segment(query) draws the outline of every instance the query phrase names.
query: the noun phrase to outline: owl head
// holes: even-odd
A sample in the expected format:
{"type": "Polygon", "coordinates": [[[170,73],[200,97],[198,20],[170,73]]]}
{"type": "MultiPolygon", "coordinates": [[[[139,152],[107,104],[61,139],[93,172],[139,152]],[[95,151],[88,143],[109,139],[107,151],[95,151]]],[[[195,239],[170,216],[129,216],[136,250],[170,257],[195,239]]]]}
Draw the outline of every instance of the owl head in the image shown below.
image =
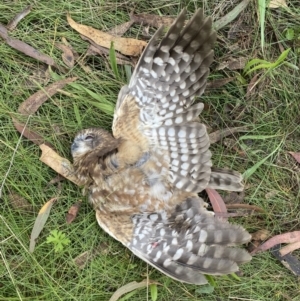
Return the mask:
{"type": "Polygon", "coordinates": [[[117,148],[118,144],[118,140],[113,137],[109,132],[103,129],[99,128],[90,128],[81,131],[76,135],[73,142],[71,146],[71,153],[74,160],[94,154],[100,157],[117,148]]]}

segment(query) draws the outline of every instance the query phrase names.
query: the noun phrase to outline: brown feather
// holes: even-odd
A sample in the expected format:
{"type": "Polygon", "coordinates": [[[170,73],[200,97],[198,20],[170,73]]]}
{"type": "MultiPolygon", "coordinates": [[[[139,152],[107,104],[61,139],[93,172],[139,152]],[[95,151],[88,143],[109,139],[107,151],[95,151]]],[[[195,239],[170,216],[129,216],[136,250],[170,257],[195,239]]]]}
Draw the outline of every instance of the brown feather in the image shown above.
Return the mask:
{"type": "Polygon", "coordinates": [[[186,10],[184,9],[161,40],[162,27],[152,38],[141,57],[133,73],[129,85],[122,88],[117,101],[112,129],[113,135],[102,129],[87,129],[77,134],[71,147],[76,175],[89,191],[89,199],[95,210],[98,223],[105,231],[128,248],[139,257],[170,277],[183,282],[200,284],[208,282],[203,274],[220,275],[237,271],[239,265],[250,260],[252,256],[236,246],[248,242],[252,236],[244,229],[214,217],[212,212],[207,211],[207,204],[196,194],[206,188],[233,190],[243,190],[242,176],[236,172],[212,167],[209,137],[205,126],[196,120],[204,106],[202,102],[192,105],[196,96],[201,96],[205,89],[210,65],[213,60],[213,45],[217,35],[212,28],[212,20],[204,16],[202,10],[198,10],[184,28],[186,10]]]}

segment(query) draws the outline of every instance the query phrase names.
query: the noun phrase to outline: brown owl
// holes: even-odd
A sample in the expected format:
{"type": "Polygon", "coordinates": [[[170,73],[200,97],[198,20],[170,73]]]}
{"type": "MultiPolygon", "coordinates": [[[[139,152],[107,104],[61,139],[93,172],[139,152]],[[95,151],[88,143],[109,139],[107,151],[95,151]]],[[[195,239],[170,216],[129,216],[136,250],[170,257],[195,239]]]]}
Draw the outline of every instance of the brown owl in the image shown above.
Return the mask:
{"type": "Polygon", "coordinates": [[[170,277],[180,281],[195,284],[208,283],[204,274],[217,275],[228,274],[238,270],[238,265],[248,261],[252,258],[246,251],[235,246],[248,242],[252,236],[241,227],[219,219],[206,209],[206,204],[197,194],[205,189],[210,188],[237,191],[243,191],[242,176],[235,171],[213,168],[211,160],[210,143],[206,128],[197,118],[203,108],[203,102],[193,104],[194,98],[204,93],[210,66],[213,60],[213,47],[216,37],[211,18],[204,17],[202,10],[198,10],[184,27],[186,10],[183,10],[162,39],[163,27],[156,32],[145,49],[133,73],[129,85],[122,88],[119,94],[114,115],[112,134],[100,128],[85,129],[77,134],[71,148],[76,175],[89,192],[89,199],[96,212],[96,217],[100,227],[129,249],[137,256],[170,277]]]}

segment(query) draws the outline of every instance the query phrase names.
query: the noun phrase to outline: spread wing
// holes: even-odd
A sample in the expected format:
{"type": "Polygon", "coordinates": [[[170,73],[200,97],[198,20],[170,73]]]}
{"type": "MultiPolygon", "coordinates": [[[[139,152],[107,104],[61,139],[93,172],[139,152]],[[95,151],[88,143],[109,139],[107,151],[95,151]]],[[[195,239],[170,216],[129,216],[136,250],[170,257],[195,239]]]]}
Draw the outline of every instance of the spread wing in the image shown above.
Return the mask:
{"type": "MultiPolygon", "coordinates": [[[[113,125],[113,133],[116,138],[122,138],[132,145],[137,145],[143,148],[142,152],[146,151],[155,152],[160,149],[166,152],[169,166],[169,181],[177,188],[192,192],[201,191],[207,187],[211,178],[211,154],[209,150],[209,139],[205,126],[196,120],[203,108],[203,103],[193,104],[195,96],[199,96],[204,92],[211,62],[213,61],[213,52],[212,48],[216,38],[216,34],[212,27],[212,21],[210,17],[205,18],[202,9],[198,10],[184,28],[186,10],[184,9],[161,40],[162,26],[153,36],[143,53],[134,71],[129,84],[121,89],[117,102],[113,125]]],[[[217,177],[219,182],[226,181],[227,177],[223,180],[217,177]]]]}

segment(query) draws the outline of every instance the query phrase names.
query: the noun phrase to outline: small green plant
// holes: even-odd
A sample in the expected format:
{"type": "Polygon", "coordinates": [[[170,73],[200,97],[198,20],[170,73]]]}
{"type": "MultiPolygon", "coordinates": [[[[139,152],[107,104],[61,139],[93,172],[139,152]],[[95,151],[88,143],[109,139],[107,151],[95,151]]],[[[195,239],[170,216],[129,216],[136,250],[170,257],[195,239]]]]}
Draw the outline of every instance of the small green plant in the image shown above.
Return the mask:
{"type": "Polygon", "coordinates": [[[70,240],[68,239],[64,233],[58,230],[52,230],[47,238],[47,243],[51,243],[55,246],[54,247],[55,252],[60,252],[64,250],[65,246],[69,245],[70,244],[70,240]]]}
{"type": "Polygon", "coordinates": [[[273,70],[274,69],[278,66],[284,62],[287,57],[287,56],[291,49],[289,48],[282,52],[282,53],[275,62],[269,62],[265,60],[259,59],[253,59],[249,61],[246,65],[244,69],[244,73],[245,75],[249,75],[251,73],[256,70],[265,69],[269,71],[273,70]]]}

